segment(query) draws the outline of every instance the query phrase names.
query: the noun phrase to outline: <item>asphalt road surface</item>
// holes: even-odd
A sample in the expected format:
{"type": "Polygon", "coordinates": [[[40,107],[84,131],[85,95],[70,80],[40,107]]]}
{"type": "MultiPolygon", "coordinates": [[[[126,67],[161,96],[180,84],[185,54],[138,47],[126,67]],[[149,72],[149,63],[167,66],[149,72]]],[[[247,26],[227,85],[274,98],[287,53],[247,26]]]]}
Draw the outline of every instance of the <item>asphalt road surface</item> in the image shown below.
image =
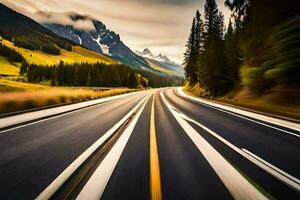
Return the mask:
{"type": "MultiPolygon", "coordinates": [[[[142,200],[146,199],[157,200],[164,199],[168,200],[253,199],[300,199],[300,144],[299,123],[279,121],[275,119],[245,115],[243,111],[219,108],[183,93],[177,88],[167,88],[137,92],[99,103],[48,116],[49,110],[41,111],[33,120],[20,122],[20,116],[0,119],[0,199],[68,199],[91,200],[99,199],[108,200],[142,200]],[[1,128],[6,119],[12,121],[17,118],[16,124],[1,128]],[[43,117],[38,117],[41,112],[43,117]]],[[[21,116],[24,120],[29,113],[21,116]]]]}

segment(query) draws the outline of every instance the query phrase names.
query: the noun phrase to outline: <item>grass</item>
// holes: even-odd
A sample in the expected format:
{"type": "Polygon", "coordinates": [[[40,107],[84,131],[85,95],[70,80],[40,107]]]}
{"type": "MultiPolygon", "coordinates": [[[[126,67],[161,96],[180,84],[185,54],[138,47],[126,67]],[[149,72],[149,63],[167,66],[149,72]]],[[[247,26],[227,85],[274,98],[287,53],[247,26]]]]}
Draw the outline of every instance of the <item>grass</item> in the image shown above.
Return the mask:
{"type": "Polygon", "coordinates": [[[0,56],[0,75],[18,75],[19,73],[19,69],[18,65],[14,63],[10,63],[7,58],[6,58],[2,56],[0,56]]]}
{"type": "Polygon", "coordinates": [[[45,87],[36,90],[35,86],[32,86],[32,90],[20,91],[0,93],[0,113],[5,113],[19,111],[27,109],[43,107],[53,105],[65,103],[72,103],[101,98],[128,93],[130,92],[137,91],[136,89],[126,89],[128,88],[120,89],[113,89],[105,91],[96,91],[88,89],[66,88],[45,87]]]}
{"type": "Polygon", "coordinates": [[[53,87],[45,85],[39,84],[34,84],[22,82],[15,81],[12,79],[8,79],[10,78],[5,79],[1,78],[3,79],[0,79],[0,94],[4,92],[8,92],[23,91],[38,91],[48,89],[54,88],[53,87]]]}
{"type": "Polygon", "coordinates": [[[61,60],[68,63],[81,62],[86,62],[90,63],[103,62],[108,64],[115,63],[117,62],[112,59],[110,58],[105,56],[91,51],[79,46],[73,46],[73,50],[71,51],[67,51],[63,49],[59,49],[61,50],[61,55],[52,55],[39,51],[33,51],[18,47],[15,47],[13,43],[9,41],[5,40],[4,39],[4,44],[9,47],[14,49],[18,52],[22,54],[29,64],[30,63],[46,65],[50,65],[57,64],[61,60]]]}

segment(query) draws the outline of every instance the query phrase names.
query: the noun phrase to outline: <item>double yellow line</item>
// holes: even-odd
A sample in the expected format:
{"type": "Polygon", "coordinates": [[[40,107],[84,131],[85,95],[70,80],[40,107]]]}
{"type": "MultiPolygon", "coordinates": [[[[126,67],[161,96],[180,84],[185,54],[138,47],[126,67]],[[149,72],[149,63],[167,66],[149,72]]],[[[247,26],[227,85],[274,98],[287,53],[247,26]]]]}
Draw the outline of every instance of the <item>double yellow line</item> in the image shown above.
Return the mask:
{"type": "Polygon", "coordinates": [[[150,121],[150,182],[151,196],[151,200],[162,200],[161,183],[159,161],[157,145],[156,133],[155,122],[154,103],[155,99],[155,95],[154,93],[152,103],[150,121]]]}

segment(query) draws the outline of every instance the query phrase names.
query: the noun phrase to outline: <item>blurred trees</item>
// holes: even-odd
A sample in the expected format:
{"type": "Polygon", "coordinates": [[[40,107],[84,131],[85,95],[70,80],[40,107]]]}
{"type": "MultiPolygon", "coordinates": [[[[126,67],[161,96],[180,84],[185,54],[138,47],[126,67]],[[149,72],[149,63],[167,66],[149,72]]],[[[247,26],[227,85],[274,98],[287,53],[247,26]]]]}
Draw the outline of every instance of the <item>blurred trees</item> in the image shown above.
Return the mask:
{"type": "MultiPolygon", "coordinates": [[[[299,88],[300,82],[300,4],[299,0],[292,0],[287,2],[268,0],[261,1],[257,0],[226,0],[225,5],[233,12],[226,33],[224,30],[223,14],[219,12],[215,0],[206,0],[204,11],[204,19],[203,28],[200,33],[202,45],[198,46],[199,50],[197,54],[196,64],[190,65],[185,59],[186,73],[186,77],[192,85],[198,83],[212,96],[216,96],[221,95],[231,90],[235,85],[240,84],[247,87],[252,91],[258,94],[262,94],[275,88],[281,88],[282,92],[286,87],[292,87],[299,88]]],[[[186,58],[192,58],[191,45],[187,45],[186,58]]],[[[191,44],[192,34],[189,39],[188,44],[191,44]]]]}

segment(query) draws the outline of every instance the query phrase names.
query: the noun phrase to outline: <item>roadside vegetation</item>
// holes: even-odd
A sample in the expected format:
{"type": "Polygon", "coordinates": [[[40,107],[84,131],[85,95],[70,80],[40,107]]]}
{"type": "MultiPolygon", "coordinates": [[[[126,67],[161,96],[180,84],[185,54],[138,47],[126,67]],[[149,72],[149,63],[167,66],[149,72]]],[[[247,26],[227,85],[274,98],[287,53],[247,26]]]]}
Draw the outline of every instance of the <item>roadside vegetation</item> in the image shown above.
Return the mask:
{"type": "Polygon", "coordinates": [[[36,84],[21,83],[13,81],[5,80],[0,80],[0,113],[5,113],[19,111],[28,109],[37,108],[62,104],[72,103],[95,99],[108,97],[111,96],[123,94],[131,92],[138,91],[138,89],[119,88],[101,91],[101,90],[86,89],[66,87],[54,87],[36,84]]]}
{"type": "Polygon", "coordinates": [[[220,103],[247,109],[270,114],[276,116],[300,120],[300,106],[295,105],[298,103],[277,102],[275,101],[272,95],[258,96],[260,97],[254,96],[253,97],[253,93],[241,88],[237,88],[224,96],[213,98],[209,96],[205,89],[198,83],[194,85],[190,85],[186,82],[184,89],[191,95],[200,97],[209,98],[220,103]]]}
{"type": "Polygon", "coordinates": [[[295,113],[299,112],[300,92],[300,75],[299,45],[300,33],[299,29],[300,19],[299,13],[296,8],[299,3],[297,0],[293,0],[288,3],[268,0],[263,1],[255,0],[241,0],[225,1],[225,5],[232,10],[232,14],[229,20],[228,28],[224,29],[224,17],[217,7],[215,0],[206,0],[203,17],[198,10],[193,20],[190,36],[187,43],[184,63],[187,82],[186,90],[187,90],[198,96],[225,101],[229,103],[259,110],[270,111],[292,117],[300,117],[295,113]],[[273,11],[271,12],[266,12],[266,8],[273,11]]]}

